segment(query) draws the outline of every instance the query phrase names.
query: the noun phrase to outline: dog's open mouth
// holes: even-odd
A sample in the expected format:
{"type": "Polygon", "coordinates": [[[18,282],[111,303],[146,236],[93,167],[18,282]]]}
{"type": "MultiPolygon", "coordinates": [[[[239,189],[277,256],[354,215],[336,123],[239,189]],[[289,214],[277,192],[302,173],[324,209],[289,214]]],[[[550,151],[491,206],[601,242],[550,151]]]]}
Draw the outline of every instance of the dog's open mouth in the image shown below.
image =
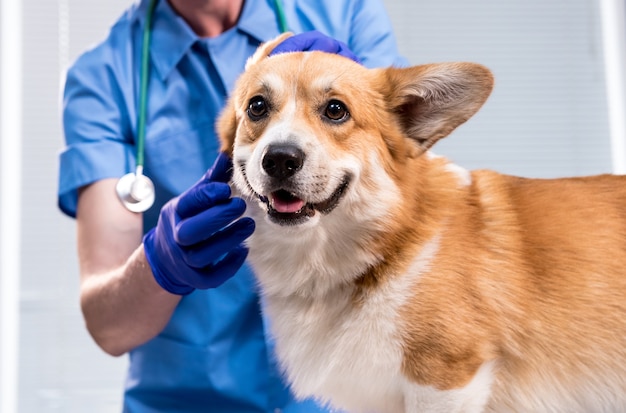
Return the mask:
{"type": "Polygon", "coordinates": [[[317,203],[313,203],[307,202],[296,195],[286,190],[282,189],[273,192],[266,196],[259,196],[260,200],[266,204],[269,218],[274,222],[281,225],[297,225],[302,223],[312,217],[318,212],[327,214],[333,210],[339,203],[350,183],[350,179],[347,175],[338,187],[329,198],[324,201],[317,203]]]}

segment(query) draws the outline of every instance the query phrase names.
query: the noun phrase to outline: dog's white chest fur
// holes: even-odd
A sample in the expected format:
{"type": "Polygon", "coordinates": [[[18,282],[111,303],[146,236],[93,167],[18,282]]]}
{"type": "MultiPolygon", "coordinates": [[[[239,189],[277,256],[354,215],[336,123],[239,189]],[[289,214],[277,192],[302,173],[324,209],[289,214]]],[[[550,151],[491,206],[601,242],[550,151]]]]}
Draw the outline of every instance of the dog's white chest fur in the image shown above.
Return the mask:
{"type": "MultiPolygon", "coordinates": [[[[296,395],[302,398],[320,394],[329,396],[325,401],[354,412],[404,412],[404,392],[406,382],[401,373],[402,359],[401,339],[398,328],[401,323],[398,317],[398,310],[406,301],[414,284],[437,248],[437,239],[424,248],[406,274],[401,274],[364,298],[361,305],[354,305],[353,287],[334,288],[325,294],[316,297],[288,294],[282,296],[278,293],[267,297],[267,307],[276,339],[276,350],[296,395]]],[[[288,266],[269,268],[265,266],[263,257],[272,255],[266,243],[264,249],[251,248],[251,251],[263,251],[258,254],[252,253],[251,259],[256,269],[264,291],[280,291],[281,284],[289,291],[291,283],[299,279],[325,278],[326,274],[304,274],[307,268],[313,268],[302,262],[296,267],[288,266]]],[[[297,257],[302,260],[315,260],[316,252],[309,247],[297,257]]],[[[281,242],[275,242],[272,248],[283,249],[282,256],[291,255],[296,248],[292,244],[287,255],[281,242]]],[[[352,260],[345,260],[355,266],[360,267],[359,263],[352,260]]],[[[332,268],[335,264],[331,262],[324,268],[332,268]]]]}
{"type": "Polygon", "coordinates": [[[287,373],[296,395],[306,397],[316,394],[328,395],[334,405],[341,406],[353,411],[401,412],[403,408],[400,386],[401,379],[400,370],[402,356],[393,318],[393,312],[378,305],[364,307],[358,310],[350,307],[346,301],[351,298],[338,295],[323,301],[308,304],[294,299],[271,300],[270,311],[277,340],[277,354],[288,369],[287,373]],[[372,314],[378,308],[378,314],[372,314]]]}

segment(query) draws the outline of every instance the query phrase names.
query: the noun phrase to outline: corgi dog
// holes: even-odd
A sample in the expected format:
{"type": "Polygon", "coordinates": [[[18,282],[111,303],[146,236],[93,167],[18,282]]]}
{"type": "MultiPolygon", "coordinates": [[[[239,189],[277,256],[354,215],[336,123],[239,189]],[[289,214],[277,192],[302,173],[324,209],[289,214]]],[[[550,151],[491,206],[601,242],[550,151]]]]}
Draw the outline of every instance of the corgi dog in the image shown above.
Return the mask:
{"type": "Polygon", "coordinates": [[[296,52],[268,56],[285,35],[262,45],[249,60],[217,124],[223,150],[233,156],[233,186],[248,202],[248,212],[258,226],[249,240],[249,260],[257,276],[276,343],[275,352],[296,397],[313,397],[323,403],[346,412],[397,413],[511,412],[568,413],[626,412],[626,178],[612,175],[556,179],[527,179],[484,170],[468,171],[429,151],[432,145],[469,119],[484,103],[493,89],[493,76],[487,68],[473,63],[441,63],[402,68],[368,69],[344,57],[321,52],[296,52]]]}

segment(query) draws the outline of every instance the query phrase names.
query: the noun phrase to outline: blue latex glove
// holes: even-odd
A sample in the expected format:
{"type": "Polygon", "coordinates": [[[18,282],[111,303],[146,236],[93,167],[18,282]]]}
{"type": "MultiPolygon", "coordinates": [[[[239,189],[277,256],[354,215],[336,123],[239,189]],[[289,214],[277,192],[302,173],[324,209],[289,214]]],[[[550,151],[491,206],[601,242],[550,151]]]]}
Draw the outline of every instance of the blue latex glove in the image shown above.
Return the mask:
{"type": "Polygon", "coordinates": [[[241,243],[253,233],[255,226],[254,221],[249,217],[240,218],[247,207],[241,198],[231,198],[231,190],[227,183],[232,173],[232,163],[226,154],[220,154],[212,167],[199,182],[184,193],[165,204],[161,210],[157,225],[144,236],[143,242],[146,257],[156,280],[164,289],[172,293],[182,295],[191,293],[195,289],[205,289],[217,287],[234,275],[244,262],[248,251],[241,243]]]}
{"type": "Polygon", "coordinates": [[[346,57],[358,63],[362,63],[360,61],[349,48],[346,44],[333,38],[327,36],[318,31],[310,31],[295,35],[286,39],[273,49],[269,56],[281,53],[315,51],[319,51],[336,54],[346,57]]]}

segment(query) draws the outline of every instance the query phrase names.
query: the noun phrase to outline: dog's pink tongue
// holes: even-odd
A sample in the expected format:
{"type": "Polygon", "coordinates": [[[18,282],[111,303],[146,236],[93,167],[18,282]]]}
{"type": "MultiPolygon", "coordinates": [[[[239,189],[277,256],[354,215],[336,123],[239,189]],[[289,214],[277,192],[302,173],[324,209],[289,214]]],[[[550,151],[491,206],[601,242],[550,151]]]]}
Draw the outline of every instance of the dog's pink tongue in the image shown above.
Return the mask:
{"type": "Polygon", "coordinates": [[[280,213],[294,213],[300,210],[304,207],[304,201],[298,198],[283,199],[282,197],[272,196],[272,205],[275,210],[280,213]]]}

